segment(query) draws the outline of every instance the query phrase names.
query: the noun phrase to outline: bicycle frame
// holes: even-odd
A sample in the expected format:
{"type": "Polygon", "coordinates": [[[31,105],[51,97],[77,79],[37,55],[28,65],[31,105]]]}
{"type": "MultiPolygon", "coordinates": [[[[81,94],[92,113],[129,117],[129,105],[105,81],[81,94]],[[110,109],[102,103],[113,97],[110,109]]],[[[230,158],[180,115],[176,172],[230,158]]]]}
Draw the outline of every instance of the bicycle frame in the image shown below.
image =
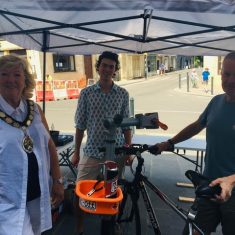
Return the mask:
{"type": "MultiPolygon", "coordinates": [[[[195,216],[191,213],[186,212],[186,211],[181,208],[165,195],[158,187],[153,184],[143,175],[141,173],[144,160],[142,157],[140,152],[137,152],[136,155],[138,160],[138,164],[136,168],[136,173],[133,181],[128,183],[125,179],[120,182],[125,185],[129,184],[129,187],[134,187],[134,191],[139,191],[142,195],[145,206],[147,212],[153,229],[155,234],[157,235],[161,235],[160,225],[159,224],[148,193],[146,189],[146,185],[147,186],[162,200],[169,206],[183,219],[187,222],[189,229],[189,234],[192,235],[193,231],[193,229],[196,229],[200,234],[204,235],[204,234],[201,230],[193,221],[195,216]]],[[[121,217],[124,209],[125,205],[124,205],[120,207],[120,217],[121,217]]],[[[139,198],[140,197],[136,197],[136,201],[132,202],[133,203],[137,205],[138,205],[137,202],[139,198]]],[[[137,231],[136,230],[137,234],[141,234],[141,232],[137,231]]],[[[119,221],[121,221],[121,218],[118,218],[119,221]]],[[[130,198],[133,199],[133,197],[130,198]]]]}
{"type": "MultiPolygon", "coordinates": [[[[140,188],[143,198],[152,226],[154,230],[155,231],[155,225],[158,224],[157,220],[155,220],[155,217],[152,217],[151,219],[151,215],[150,211],[152,210],[152,207],[150,203],[149,204],[149,199],[148,194],[146,190],[145,184],[153,191],[169,206],[180,216],[186,221],[189,222],[189,230],[191,235],[192,233],[192,229],[195,228],[199,233],[203,235],[204,234],[198,226],[193,222],[194,216],[193,214],[189,213],[187,215],[184,213],[182,208],[181,208],[171,200],[162,192],[145,177],[143,176],[141,176],[141,178],[143,177],[142,182],[140,182],[140,188]],[[151,209],[149,207],[150,205],[151,209]]],[[[157,233],[155,232],[155,234],[160,234],[162,233],[157,233]]]]}
{"type": "MultiPolygon", "coordinates": [[[[155,234],[161,235],[160,227],[154,210],[146,188],[145,184],[153,191],[167,204],[180,216],[188,223],[190,235],[191,235],[194,227],[201,235],[205,234],[193,222],[194,216],[190,213],[186,213],[183,209],[179,207],[154,185],[144,176],[141,173],[144,160],[141,155],[141,152],[137,152],[135,153],[128,153],[122,152],[125,154],[135,154],[138,160],[138,164],[136,168],[136,173],[132,185],[135,189],[140,191],[142,195],[147,212],[155,234]]],[[[104,120],[104,125],[107,130],[106,133],[107,141],[106,139],[105,154],[105,160],[114,160],[116,151],[115,144],[115,133],[117,127],[122,127],[135,126],[138,128],[149,128],[153,129],[158,128],[158,113],[152,113],[151,114],[141,115],[136,115],[135,118],[128,118],[123,120],[121,116],[117,115],[112,119],[108,119],[104,120]]],[[[132,203],[138,207],[138,201],[139,195],[132,198],[132,203]]],[[[122,214],[125,205],[120,207],[120,214],[122,214]]],[[[128,182],[125,183],[128,184],[128,182]]]]}

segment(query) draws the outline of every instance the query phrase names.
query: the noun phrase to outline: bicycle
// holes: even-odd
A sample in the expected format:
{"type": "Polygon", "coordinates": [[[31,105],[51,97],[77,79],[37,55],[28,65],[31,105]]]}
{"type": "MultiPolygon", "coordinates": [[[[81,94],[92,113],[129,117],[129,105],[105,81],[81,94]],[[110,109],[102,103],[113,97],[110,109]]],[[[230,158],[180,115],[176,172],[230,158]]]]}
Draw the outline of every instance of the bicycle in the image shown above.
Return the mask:
{"type": "MultiPolygon", "coordinates": [[[[140,155],[145,151],[152,153],[156,152],[153,146],[134,144],[128,147],[121,147],[115,149],[115,153],[118,154],[122,153],[136,155],[138,162],[134,176],[133,181],[128,181],[124,179],[120,179],[119,182],[123,190],[123,200],[120,206],[119,213],[117,217],[116,221],[119,225],[123,223],[135,223],[135,235],[141,235],[141,228],[139,208],[138,204],[139,194],[141,193],[143,198],[144,204],[148,214],[150,222],[152,226],[154,233],[158,235],[162,234],[160,228],[159,222],[158,221],[150,199],[149,195],[147,191],[146,186],[154,192],[162,200],[176,212],[184,221],[185,219],[189,234],[192,234],[193,229],[196,229],[200,234],[204,234],[202,231],[194,222],[195,215],[191,211],[187,211],[181,208],[177,205],[170,199],[156,186],[149,181],[146,176],[141,173],[144,162],[144,158],[140,155]],[[131,206],[128,212],[127,206],[127,202],[129,195],[130,197],[131,206]]],[[[209,181],[205,177],[194,171],[187,171],[186,175],[193,183],[196,189],[196,196],[201,197],[205,197],[209,198],[220,192],[220,188],[216,187],[209,187],[209,181]]]]}
{"type": "MultiPolygon", "coordinates": [[[[121,147],[115,147],[115,133],[117,127],[135,126],[138,128],[158,128],[159,121],[157,113],[144,114],[137,115],[133,118],[122,119],[120,115],[116,115],[113,119],[108,119],[104,120],[104,125],[107,130],[107,137],[106,146],[100,148],[100,152],[105,152],[105,159],[108,160],[114,161],[115,155],[119,154],[130,155],[136,155],[138,162],[134,176],[134,179],[130,182],[124,179],[119,179],[118,184],[122,186],[124,198],[120,204],[119,213],[116,207],[117,216],[113,215],[105,215],[98,219],[99,220],[96,232],[102,231],[98,234],[107,235],[116,235],[115,227],[124,223],[135,221],[135,235],[141,235],[141,228],[139,208],[138,206],[139,192],[141,192],[154,233],[154,234],[161,235],[160,225],[159,224],[154,210],[145,185],[146,185],[164,201],[169,206],[182,218],[186,221],[187,226],[189,230],[189,234],[192,234],[193,229],[196,229],[200,234],[204,234],[199,227],[193,222],[195,215],[189,211],[185,211],[177,205],[171,200],[145,177],[142,173],[142,169],[144,161],[141,155],[144,151],[148,151],[154,154],[156,153],[156,147],[154,146],[135,144],[128,147],[125,146],[121,147]],[[123,219],[123,215],[127,213],[127,206],[128,195],[130,195],[131,203],[130,213],[127,217],[123,219]]],[[[92,210],[97,206],[96,202],[90,202],[91,198],[87,200],[86,209],[90,209],[86,212],[92,213],[92,210]]],[[[95,186],[95,182],[90,182],[93,184],[89,186],[89,191],[92,187],[92,193],[99,190],[95,186]]],[[[195,186],[202,180],[196,180],[195,186]]],[[[84,191],[81,197],[83,197],[88,191],[84,191]]],[[[190,161],[191,160],[182,155],[182,157],[190,161]]],[[[108,199],[107,203],[112,203],[108,199]]],[[[198,194],[200,197],[200,189],[198,194]]],[[[180,154],[173,152],[180,156],[180,154]]],[[[81,192],[79,188],[78,193],[81,192]]],[[[109,207],[113,209],[113,206],[109,207]]],[[[191,162],[195,164],[192,160],[191,162]]]]}

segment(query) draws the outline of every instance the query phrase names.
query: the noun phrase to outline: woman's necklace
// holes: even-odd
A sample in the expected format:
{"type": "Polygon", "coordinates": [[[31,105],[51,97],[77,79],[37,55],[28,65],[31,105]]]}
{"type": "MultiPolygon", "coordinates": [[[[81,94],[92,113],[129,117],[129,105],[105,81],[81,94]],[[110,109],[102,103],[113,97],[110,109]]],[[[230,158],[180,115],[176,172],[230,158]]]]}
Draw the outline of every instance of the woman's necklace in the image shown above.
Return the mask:
{"type": "Polygon", "coordinates": [[[30,100],[27,100],[27,115],[24,121],[22,122],[20,122],[16,120],[1,110],[0,111],[0,119],[1,119],[8,124],[16,128],[17,128],[21,129],[24,133],[24,136],[22,140],[22,147],[24,151],[28,153],[32,153],[33,151],[33,141],[27,133],[27,129],[31,124],[33,120],[34,116],[34,102],[30,100]]]}

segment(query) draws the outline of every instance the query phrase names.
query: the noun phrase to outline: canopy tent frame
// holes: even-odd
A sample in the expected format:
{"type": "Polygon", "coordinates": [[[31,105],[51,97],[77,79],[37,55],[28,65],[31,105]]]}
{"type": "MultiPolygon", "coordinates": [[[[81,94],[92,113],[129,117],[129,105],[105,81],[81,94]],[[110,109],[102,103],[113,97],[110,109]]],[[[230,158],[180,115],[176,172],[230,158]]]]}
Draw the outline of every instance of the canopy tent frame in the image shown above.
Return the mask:
{"type": "Polygon", "coordinates": [[[4,16],[7,20],[16,26],[20,30],[0,33],[0,37],[11,35],[20,35],[18,34],[26,35],[30,37],[35,41],[44,49],[44,45],[41,45],[37,40],[33,38],[33,35],[40,33],[44,34],[45,31],[49,32],[49,34],[79,42],[83,42],[83,44],[72,44],[56,46],[50,46],[50,44],[46,45],[46,50],[55,49],[69,47],[91,45],[97,45],[113,49],[121,50],[123,52],[135,53],[140,54],[144,53],[161,52],[174,48],[182,48],[186,46],[190,46],[204,48],[221,51],[229,52],[233,50],[231,50],[220,48],[201,45],[205,43],[228,39],[234,39],[235,36],[225,37],[225,38],[203,41],[196,43],[185,43],[177,42],[173,40],[180,37],[191,36],[200,34],[220,31],[224,31],[235,32],[235,25],[230,26],[222,27],[206,24],[192,22],[161,17],[155,16],[152,15],[152,10],[145,9],[143,14],[133,16],[118,18],[114,18],[106,20],[92,21],[80,23],[72,24],[68,24],[56,21],[48,20],[42,18],[34,17],[8,11],[0,10],[0,15],[4,16]],[[86,26],[107,23],[119,22],[120,21],[132,20],[134,19],[143,19],[143,34],[141,35],[128,36],[94,29],[84,27],[86,26]],[[169,22],[187,25],[194,26],[202,27],[207,29],[184,33],[182,33],[154,38],[148,37],[148,32],[149,26],[152,20],[156,20],[160,21],[169,22]],[[98,42],[83,40],[72,37],[66,36],[51,32],[52,31],[58,29],[62,29],[65,28],[71,28],[106,35],[115,37],[120,39],[113,40],[109,40],[98,42]],[[131,50],[121,47],[111,46],[106,43],[119,42],[124,40],[128,40],[143,43],[155,42],[160,41],[170,43],[179,44],[174,46],[164,47],[160,49],[144,50],[131,50]],[[30,29],[23,30],[15,23],[9,19],[6,15],[9,15],[42,22],[46,23],[55,24],[56,26],[47,27],[30,29]]]}

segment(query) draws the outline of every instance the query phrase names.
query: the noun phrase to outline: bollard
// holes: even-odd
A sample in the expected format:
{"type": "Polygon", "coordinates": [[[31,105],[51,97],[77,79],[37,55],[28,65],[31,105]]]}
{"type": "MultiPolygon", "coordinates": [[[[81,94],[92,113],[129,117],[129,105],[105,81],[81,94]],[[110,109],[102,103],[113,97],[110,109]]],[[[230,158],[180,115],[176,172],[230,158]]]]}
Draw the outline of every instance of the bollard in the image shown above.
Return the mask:
{"type": "MultiPolygon", "coordinates": [[[[130,117],[134,117],[135,113],[134,115],[134,99],[132,96],[130,99],[130,117]]],[[[135,127],[133,126],[131,127],[132,131],[132,134],[136,133],[135,132],[135,127]]]]}
{"type": "Polygon", "coordinates": [[[211,95],[215,94],[214,93],[214,77],[212,75],[211,80],[211,95]]]}
{"type": "Polygon", "coordinates": [[[145,79],[149,78],[148,77],[148,68],[147,57],[147,53],[144,53],[144,59],[145,73],[145,79]]]}
{"type": "Polygon", "coordinates": [[[179,74],[179,89],[181,89],[181,74],[179,74]]]}
{"type": "Polygon", "coordinates": [[[189,73],[187,71],[187,92],[189,92],[189,73]]]}
{"type": "Polygon", "coordinates": [[[132,96],[130,99],[130,117],[134,117],[134,99],[132,96]]]}

